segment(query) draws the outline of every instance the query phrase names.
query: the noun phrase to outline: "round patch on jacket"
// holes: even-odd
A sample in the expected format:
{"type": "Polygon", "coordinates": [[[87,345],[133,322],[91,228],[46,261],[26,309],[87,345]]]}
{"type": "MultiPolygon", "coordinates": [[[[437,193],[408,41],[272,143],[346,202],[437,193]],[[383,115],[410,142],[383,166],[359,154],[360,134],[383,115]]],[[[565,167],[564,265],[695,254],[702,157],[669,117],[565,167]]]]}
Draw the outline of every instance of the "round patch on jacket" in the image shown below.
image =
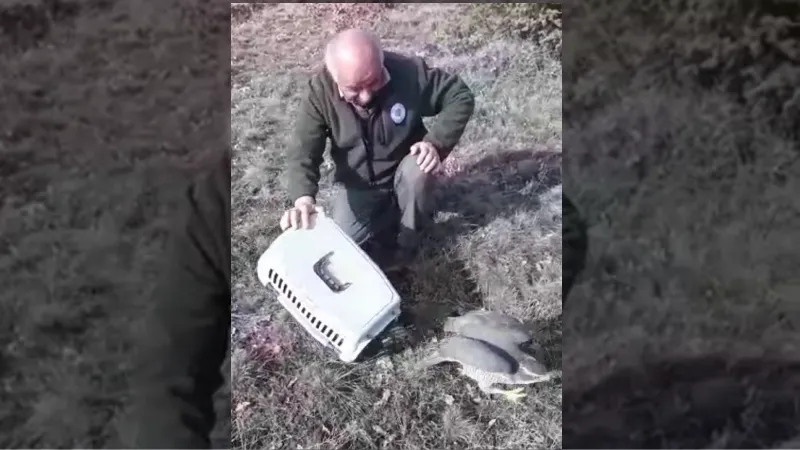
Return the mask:
{"type": "Polygon", "coordinates": [[[392,120],[396,125],[402,123],[406,116],[406,110],[404,106],[399,103],[395,103],[392,107],[390,111],[390,116],[392,120]]]}

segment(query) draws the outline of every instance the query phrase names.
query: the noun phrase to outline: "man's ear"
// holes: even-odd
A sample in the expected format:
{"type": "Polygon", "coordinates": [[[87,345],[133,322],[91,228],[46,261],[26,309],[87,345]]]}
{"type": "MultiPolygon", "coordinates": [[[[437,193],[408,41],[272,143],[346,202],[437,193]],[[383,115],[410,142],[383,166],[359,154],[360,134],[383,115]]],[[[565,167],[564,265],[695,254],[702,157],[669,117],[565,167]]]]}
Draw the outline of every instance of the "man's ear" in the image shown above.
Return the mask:
{"type": "Polygon", "coordinates": [[[330,42],[326,47],[324,62],[325,62],[325,67],[330,74],[334,81],[338,84],[338,74],[336,71],[335,61],[334,54],[334,42],[330,42]]]}

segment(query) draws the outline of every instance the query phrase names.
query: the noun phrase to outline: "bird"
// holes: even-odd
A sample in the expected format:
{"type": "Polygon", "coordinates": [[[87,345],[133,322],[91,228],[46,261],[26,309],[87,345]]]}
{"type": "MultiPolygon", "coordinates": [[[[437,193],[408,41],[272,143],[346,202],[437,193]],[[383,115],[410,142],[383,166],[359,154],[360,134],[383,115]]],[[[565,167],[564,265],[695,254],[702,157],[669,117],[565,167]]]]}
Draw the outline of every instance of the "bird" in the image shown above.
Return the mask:
{"type": "Polygon", "coordinates": [[[443,331],[454,334],[441,341],[432,353],[421,362],[421,367],[425,368],[445,362],[455,362],[461,364],[461,374],[477,382],[481,391],[489,395],[498,394],[515,404],[526,396],[523,387],[507,390],[496,388],[494,384],[527,385],[551,380],[553,376],[535,357],[525,352],[521,346],[532,341],[532,337],[521,321],[498,312],[483,310],[475,310],[460,316],[448,318],[445,322],[443,331]]]}

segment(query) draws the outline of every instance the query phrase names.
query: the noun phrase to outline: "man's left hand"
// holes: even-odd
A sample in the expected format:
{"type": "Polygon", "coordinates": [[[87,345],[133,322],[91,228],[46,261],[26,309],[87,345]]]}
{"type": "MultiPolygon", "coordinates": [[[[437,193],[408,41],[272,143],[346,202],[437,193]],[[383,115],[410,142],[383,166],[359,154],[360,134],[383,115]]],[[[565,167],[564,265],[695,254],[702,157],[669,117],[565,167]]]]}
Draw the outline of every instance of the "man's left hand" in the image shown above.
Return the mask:
{"type": "Polygon", "coordinates": [[[439,167],[440,161],[438,150],[429,142],[422,141],[411,146],[409,154],[417,156],[417,163],[424,173],[431,173],[439,167]]]}

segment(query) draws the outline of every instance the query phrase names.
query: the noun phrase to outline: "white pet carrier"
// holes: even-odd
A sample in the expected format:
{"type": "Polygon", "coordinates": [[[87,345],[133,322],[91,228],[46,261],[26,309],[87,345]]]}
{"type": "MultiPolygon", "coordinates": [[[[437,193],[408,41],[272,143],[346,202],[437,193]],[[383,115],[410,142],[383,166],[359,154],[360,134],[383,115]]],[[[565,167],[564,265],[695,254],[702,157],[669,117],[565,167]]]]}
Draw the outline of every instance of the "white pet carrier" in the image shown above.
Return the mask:
{"type": "Polygon", "coordinates": [[[289,229],[282,233],[259,258],[257,266],[257,275],[262,284],[272,287],[276,292],[279,301],[316,341],[333,349],[342,361],[351,362],[355,360],[367,344],[390,324],[400,314],[400,297],[385,275],[357,244],[344,233],[321,209],[313,217],[312,229],[298,230],[289,229]]]}

